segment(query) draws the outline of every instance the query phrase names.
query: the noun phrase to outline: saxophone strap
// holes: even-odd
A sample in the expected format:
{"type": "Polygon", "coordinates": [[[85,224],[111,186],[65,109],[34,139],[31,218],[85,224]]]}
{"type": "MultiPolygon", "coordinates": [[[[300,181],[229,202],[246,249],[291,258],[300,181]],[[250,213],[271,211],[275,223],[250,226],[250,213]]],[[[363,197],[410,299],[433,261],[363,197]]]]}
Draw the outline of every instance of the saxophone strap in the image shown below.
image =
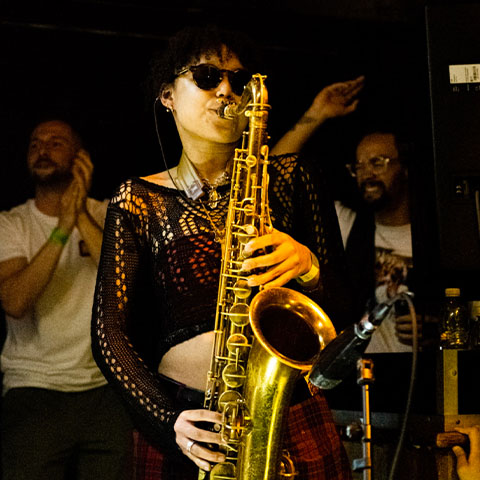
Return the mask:
{"type": "Polygon", "coordinates": [[[190,199],[196,201],[207,193],[209,197],[207,203],[211,209],[215,209],[222,197],[217,191],[217,187],[224,185],[230,182],[230,175],[226,169],[216,180],[212,185],[207,179],[201,178],[193,163],[189,159],[186,154],[182,154],[176,172],[177,175],[174,183],[180,187],[190,199]]]}
{"type": "Polygon", "coordinates": [[[183,154],[177,167],[177,183],[190,199],[197,200],[205,193],[204,188],[204,184],[203,182],[191,161],[183,154]]]}

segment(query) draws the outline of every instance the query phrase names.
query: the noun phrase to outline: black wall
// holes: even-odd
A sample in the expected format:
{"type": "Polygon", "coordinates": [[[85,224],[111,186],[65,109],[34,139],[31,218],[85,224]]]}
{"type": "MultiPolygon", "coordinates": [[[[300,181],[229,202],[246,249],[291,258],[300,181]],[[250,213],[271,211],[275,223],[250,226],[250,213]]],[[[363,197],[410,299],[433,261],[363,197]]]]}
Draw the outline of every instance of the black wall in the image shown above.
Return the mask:
{"type": "MultiPolygon", "coordinates": [[[[280,2],[275,6],[258,4],[241,8],[220,1],[208,9],[203,1],[166,8],[159,2],[113,2],[65,1],[29,2],[4,0],[0,13],[0,43],[2,47],[0,85],[0,210],[22,202],[30,192],[26,183],[25,154],[29,133],[37,120],[48,114],[65,113],[79,127],[95,164],[94,197],[108,197],[115,186],[128,175],[143,175],[164,169],[155,134],[151,102],[145,100],[144,85],[152,52],[163,47],[168,36],[186,23],[217,22],[247,31],[254,37],[265,54],[265,68],[272,107],[269,124],[272,144],[301,115],[320,88],[330,83],[348,79],[364,74],[367,80],[358,112],[347,118],[330,122],[312,139],[307,149],[314,162],[330,171],[335,179],[334,186],[339,196],[348,195],[351,184],[343,172],[343,164],[351,159],[354,132],[369,118],[391,117],[406,124],[417,136],[427,124],[428,102],[425,33],[423,9],[417,9],[408,20],[395,18],[343,18],[323,15],[319,6],[312,10],[287,8],[287,2],[280,2]]],[[[172,131],[167,115],[160,115],[162,132],[172,131]]],[[[167,149],[170,162],[176,162],[176,153],[167,149]]]]}

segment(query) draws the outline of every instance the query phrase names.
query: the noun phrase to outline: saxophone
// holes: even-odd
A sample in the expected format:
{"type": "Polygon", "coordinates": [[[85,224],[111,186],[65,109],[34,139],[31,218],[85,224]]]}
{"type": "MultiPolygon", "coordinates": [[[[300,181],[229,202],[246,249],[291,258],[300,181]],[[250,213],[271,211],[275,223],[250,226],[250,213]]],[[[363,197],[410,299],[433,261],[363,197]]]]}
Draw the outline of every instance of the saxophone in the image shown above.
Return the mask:
{"type": "MultiPolygon", "coordinates": [[[[226,460],[214,466],[209,475],[210,480],[266,480],[293,478],[296,474],[295,467],[287,452],[281,450],[282,433],[294,384],[301,374],[310,370],[315,356],[336,334],[330,319],[321,308],[301,293],[285,288],[265,289],[254,295],[247,282],[248,272],[241,271],[245,244],[253,238],[267,233],[272,230],[268,202],[268,148],[267,143],[268,96],[264,81],[266,77],[256,73],[247,85],[239,103],[220,106],[218,114],[225,118],[233,118],[243,114],[249,119],[248,131],[244,132],[241,147],[235,150],[231,187],[220,275],[212,355],[207,381],[204,407],[222,413],[222,424],[217,426],[226,445],[220,447],[226,456],[226,460]]],[[[200,469],[199,479],[208,478],[208,473],[200,469]]]]}

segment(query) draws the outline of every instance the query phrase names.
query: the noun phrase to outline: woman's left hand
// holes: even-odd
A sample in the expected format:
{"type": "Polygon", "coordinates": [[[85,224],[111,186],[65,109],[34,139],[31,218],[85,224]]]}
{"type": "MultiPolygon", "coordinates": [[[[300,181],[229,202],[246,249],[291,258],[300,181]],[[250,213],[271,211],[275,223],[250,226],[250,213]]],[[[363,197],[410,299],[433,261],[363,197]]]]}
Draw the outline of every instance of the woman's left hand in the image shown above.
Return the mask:
{"type": "Polygon", "coordinates": [[[255,272],[248,277],[248,286],[263,286],[264,288],[279,287],[284,285],[291,280],[309,271],[312,265],[310,249],[296,241],[289,235],[274,229],[272,233],[261,236],[254,239],[247,243],[244,251],[248,254],[254,254],[255,252],[260,255],[243,260],[242,270],[255,272]],[[255,269],[261,269],[261,273],[256,273],[255,269]]]}

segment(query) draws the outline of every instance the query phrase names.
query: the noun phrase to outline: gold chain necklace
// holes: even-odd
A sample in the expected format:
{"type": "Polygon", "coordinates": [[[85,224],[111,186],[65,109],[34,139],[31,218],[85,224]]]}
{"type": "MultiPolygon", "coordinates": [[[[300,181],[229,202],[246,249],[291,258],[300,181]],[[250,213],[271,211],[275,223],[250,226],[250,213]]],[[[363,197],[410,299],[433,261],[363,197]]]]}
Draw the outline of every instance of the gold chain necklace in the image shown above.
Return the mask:
{"type": "Polygon", "coordinates": [[[216,225],[207,209],[202,201],[200,204],[210,223],[212,227],[215,234],[215,241],[219,243],[223,246],[223,245],[225,238],[225,230],[226,232],[225,226],[221,229],[216,225]]]}
{"type": "Polygon", "coordinates": [[[207,179],[202,179],[203,183],[208,187],[208,195],[209,197],[207,203],[211,209],[215,209],[218,205],[219,201],[224,197],[217,192],[217,187],[224,185],[230,182],[230,176],[228,172],[224,171],[215,181],[212,185],[207,179]]]}

